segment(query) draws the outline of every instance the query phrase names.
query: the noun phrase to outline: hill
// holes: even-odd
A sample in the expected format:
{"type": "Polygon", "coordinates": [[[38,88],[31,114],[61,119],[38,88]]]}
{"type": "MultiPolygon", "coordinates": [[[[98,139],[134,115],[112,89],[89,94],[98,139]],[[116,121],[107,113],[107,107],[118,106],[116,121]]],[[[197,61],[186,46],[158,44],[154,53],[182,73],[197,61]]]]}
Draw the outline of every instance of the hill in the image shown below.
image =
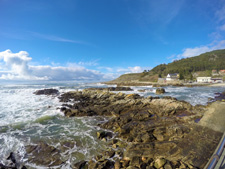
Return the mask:
{"type": "Polygon", "coordinates": [[[126,74],[122,75],[114,81],[120,82],[125,81],[153,81],[151,82],[157,81],[158,77],[164,77],[169,73],[178,73],[184,77],[186,79],[192,79],[193,75],[200,76],[211,76],[212,69],[213,70],[221,70],[225,69],[225,49],[221,50],[217,50],[205,53],[198,56],[188,58],[184,58],[180,60],[176,60],[171,63],[158,65],[148,72],[139,73],[131,74],[126,74]]]}

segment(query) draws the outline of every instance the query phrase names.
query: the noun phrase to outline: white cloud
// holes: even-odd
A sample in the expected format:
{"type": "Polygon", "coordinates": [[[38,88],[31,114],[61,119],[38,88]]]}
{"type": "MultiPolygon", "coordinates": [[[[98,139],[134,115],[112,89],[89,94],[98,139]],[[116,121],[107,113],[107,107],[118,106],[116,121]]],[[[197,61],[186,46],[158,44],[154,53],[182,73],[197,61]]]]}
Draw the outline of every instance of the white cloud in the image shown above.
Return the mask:
{"type": "Polygon", "coordinates": [[[33,66],[29,65],[29,63],[32,59],[26,51],[21,51],[17,53],[12,53],[11,50],[5,50],[7,51],[0,52],[0,61],[1,65],[0,70],[0,79],[9,80],[98,80],[102,78],[103,78],[103,74],[98,71],[86,69],[86,68],[81,66],[78,64],[70,65],[65,67],[59,66],[43,66],[41,65],[37,66],[33,66]]]}
{"type": "Polygon", "coordinates": [[[225,40],[220,40],[222,41],[214,42],[214,43],[203,46],[191,48],[188,48],[184,49],[182,54],[176,55],[172,55],[178,59],[190,57],[197,56],[203,53],[208,52],[213,50],[224,49],[225,49],[225,40]]]}
{"type": "Polygon", "coordinates": [[[144,68],[143,68],[139,66],[134,66],[136,67],[128,67],[128,69],[129,69],[131,73],[139,73],[144,71],[144,68]]]}
{"type": "Polygon", "coordinates": [[[124,68],[119,68],[115,71],[121,73],[127,73],[125,74],[130,73],[140,73],[144,71],[145,70],[149,70],[153,68],[149,67],[145,67],[136,66],[132,67],[124,68]]]}
{"type": "Polygon", "coordinates": [[[61,66],[57,63],[53,63],[52,65],[29,65],[32,59],[26,51],[21,51],[17,53],[13,53],[11,50],[7,50],[0,53],[0,80],[51,80],[58,81],[62,80],[66,81],[73,80],[95,80],[95,81],[99,80],[103,81],[110,80],[114,79],[118,77],[122,74],[129,73],[139,73],[152,68],[146,67],[142,67],[138,66],[123,68],[97,67],[98,70],[103,70],[104,74],[99,71],[95,70],[91,70],[84,67],[84,65],[89,66],[94,66],[98,65],[97,61],[83,62],[71,63],[67,63],[66,66],[61,66]]]}
{"type": "Polygon", "coordinates": [[[32,72],[34,75],[43,76],[47,76],[49,80],[98,80],[102,78],[103,74],[102,74],[99,72],[94,70],[90,70],[83,67],[65,67],[57,66],[59,67],[43,66],[30,66],[31,70],[32,68],[32,72]]]}
{"type": "Polygon", "coordinates": [[[216,12],[216,17],[217,17],[219,21],[224,21],[225,19],[225,5],[222,6],[224,7],[222,7],[217,11],[216,12]]]}
{"type": "Polygon", "coordinates": [[[221,26],[220,27],[219,29],[223,31],[225,31],[225,24],[221,26]]]}

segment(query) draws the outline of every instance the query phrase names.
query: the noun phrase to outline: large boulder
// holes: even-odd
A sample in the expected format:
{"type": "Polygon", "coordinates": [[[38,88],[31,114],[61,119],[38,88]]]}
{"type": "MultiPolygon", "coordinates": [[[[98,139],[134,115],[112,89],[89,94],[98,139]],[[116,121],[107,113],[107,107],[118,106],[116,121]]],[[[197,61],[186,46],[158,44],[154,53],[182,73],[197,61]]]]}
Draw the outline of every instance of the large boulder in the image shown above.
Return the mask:
{"type": "Polygon", "coordinates": [[[38,90],[34,92],[34,94],[39,95],[56,95],[60,92],[56,89],[45,89],[41,90],[38,90]]]}
{"type": "Polygon", "coordinates": [[[165,89],[163,88],[157,88],[156,90],[156,94],[161,94],[165,93],[165,89]]]}

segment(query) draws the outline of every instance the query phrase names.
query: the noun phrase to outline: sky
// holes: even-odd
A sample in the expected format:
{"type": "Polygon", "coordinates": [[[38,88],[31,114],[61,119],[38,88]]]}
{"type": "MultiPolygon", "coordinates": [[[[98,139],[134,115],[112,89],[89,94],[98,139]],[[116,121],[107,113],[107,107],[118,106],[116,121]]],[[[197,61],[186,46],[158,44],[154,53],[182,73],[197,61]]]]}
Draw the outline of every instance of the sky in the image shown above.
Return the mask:
{"type": "Polygon", "coordinates": [[[210,51],[225,48],[225,0],[111,0],[21,0],[0,0],[0,81],[11,81],[15,80],[24,81],[40,81],[51,80],[64,81],[77,80],[104,81],[113,79],[125,73],[136,73],[151,69],[159,64],[172,62],[174,60],[195,56],[210,51]]]}

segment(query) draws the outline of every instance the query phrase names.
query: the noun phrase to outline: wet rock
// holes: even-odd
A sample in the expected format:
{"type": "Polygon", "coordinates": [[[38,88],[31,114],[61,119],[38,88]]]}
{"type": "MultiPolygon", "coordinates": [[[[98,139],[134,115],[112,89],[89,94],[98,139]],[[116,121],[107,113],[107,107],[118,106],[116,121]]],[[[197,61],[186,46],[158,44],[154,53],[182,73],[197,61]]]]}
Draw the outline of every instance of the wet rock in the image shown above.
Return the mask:
{"type": "Polygon", "coordinates": [[[145,92],[147,90],[144,89],[142,90],[138,90],[138,92],[145,92]]]}
{"type": "Polygon", "coordinates": [[[113,169],[114,167],[114,162],[110,160],[106,160],[98,164],[98,168],[101,169],[113,169]]]}
{"type": "Polygon", "coordinates": [[[56,89],[44,89],[42,90],[38,90],[34,92],[34,94],[39,95],[55,95],[59,94],[59,91],[56,89]]]}
{"type": "Polygon", "coordinates": [[[42,165],[50,167],[57,166],[59,166],[64,163],[61,159],[60,152],[61,151],[52,146],[47,144],[48,143],[41,142],[36,145],[30,145],[26,146],[27,155],[28,159],[28,162],[33,163],[38,165],[42,165]]]}
{"type": "Polygon", "coordinates": [[[139,167],[141,164],[141,162],[140,157],[136,157],[138,156],[134,157],[133,157],[130,162],[130,165],[133,166],[139,167]]]}
{"type": "Polygon", "coordinates": [[[26,166],[23,165],[23,163],[21,163],[18,157],[18,155],[13,152],[10,152],[9,156],[7,158],[6,156],[6,161],[3,162],[5,163],[4,166],[1,162],[0,165],[0,169],[27,169],[26,166]]]}
{"type": "Polygon", "coordinates": [[[105,138],[107,141],[107,139],[111,139],[113,137],[113,133],[111,132],[101,131],[103,132],[97,132],[97,138],[101,139],[105,138]]]}
{"type": "Polygon", "coordinates": [[[88,169],[87,161],[81,161],[79,162],[75,164],[74,164],[73,168],[78,169],[88,169]]]}
{"type": "Polygon", "coordinates": [[[159,158],[161,159],[156,159],[154,163],[154,167],[158,169],[162,167],[166,164],[166,160],[163,158],[159,158]]]}
{"type": "Polygon", "coordinates": [[[163,88],[157,88],[156,90],[156,94],[161,94],[165,93],[165,89],[163,88]]]}
{"type": "Polygon", "coordinates": [[[104,157],[107,158],[111,158],[115,155],[115,151],[111,150],[112,151],[107,151],[104,153],[104,157]]]}
{"type": "Polygon", "coordinates": [[[169,162],[168,162],[164,165],[164,169],[173,169],[173,168],[169,162]]]}

